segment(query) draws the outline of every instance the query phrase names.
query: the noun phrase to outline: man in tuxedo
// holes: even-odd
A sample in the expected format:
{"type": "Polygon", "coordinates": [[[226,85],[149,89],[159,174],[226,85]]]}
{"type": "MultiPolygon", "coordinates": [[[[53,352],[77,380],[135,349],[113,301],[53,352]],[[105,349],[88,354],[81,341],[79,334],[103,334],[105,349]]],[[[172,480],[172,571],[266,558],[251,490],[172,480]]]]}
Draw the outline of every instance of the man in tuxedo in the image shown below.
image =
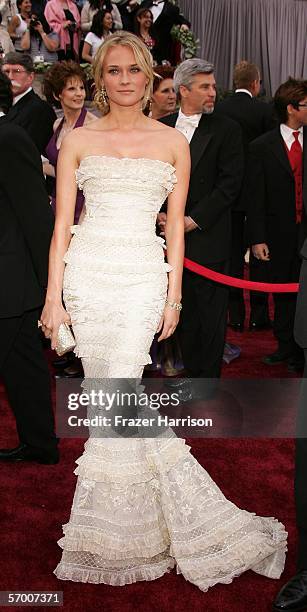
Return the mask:
{"type": "MultiPolygon", "coordinates": [[[[301,106],[307,95],[307,81],[300,81],[291,78],[279,87],[274,98],[275,109],[279,120],[279,126],[251,143],[248,167],[247,187],[248,199],[248,235],[253,254],[267,270],[268,280],[273,283],[298,282],[301,263],[299,253],[303,242],[307,235],[307,222],[303,204],[302,187],[303,165],[303,147],[307,140],[307,115],[305,107],[301,106]]],[[[293,331],[296,303],[296,294],[290,293],[274,293],[275,310],[273,329],[278,346],[275,352],[262,358],[265,364],[270,365],[288,361],[288,369],[298,371],[302,366],[302,353],[294,339],[293,331]]]]}
{"type": "MultiPolygon", "coordinates": [[[[185,226],[185,254],[187,258],[221,273],[228,272],[231,246],[231,207],[240,192],[243,170],[243,148],[240,126],[232,120],[214,113],[214,106],[216,98],[216,84],[213,71],[213,65],[204,60],[195,58],[185,61],[177,67],[174,76],[174,86],[180,100],[181,107],[178,113],[162,118],[162,122],[180,130],[190,142],[192,164],[190,183],[186,207],[185,226]]],[[[180,329],[180,334],[184,365],[191,378],[219,378],[221,369],[225,336],[228,299],[228,288],[184,269],[183,282],[182,311],[180,329]]]]}
{"type": "Polygon", "coordinates": [[[47,464],[58,463],[58,454],[51,401],[50,380],[47,364],[44,358],[38,324],[41,308],[44,301],[44,289],[47,283],[48,259],[49,245],[53,229],[53,215],[45,189],[40,157],[36,148],[24,130],[8,121],[4,113],[8,112],[13,100],[10,81],[4,74],[0,73],[0,149],[1,153],[0,174],[0,275],[3,290],[0,293],[0,374],[3,379],[10,404],[15,416],[20,445],[13,449],[0,449],[0,461],[27,461],[31,460],[47,464]]]}
{"type": "Polygon", "coordinates": [[[9,53],[4,57],[2,70],[8,77],[11,81],[14,99],[13,104],[7,115],[7,120],[12,122],[24,128],[39,150],[40,154],[43,153],[53,133],[53,126],[56,119],[56,114],[50,105],[44,101],[33,91],[32,86],[34,78],[34,65],[32,59],[28,54],[15,53],[9,53]]]}
{"type": "MultiPolygon", "coordinates": [[[[256,99],[260,92],[260,71],[257,65],[247,61],[242,61],[235,66],[233,77],[235,88],[235,92],[217,104],[216,111],[237,121],[241,125],[245,160],[247,159],[249,143],[274,127],[273,110],[272,106],[256,99]]],[[[244,269],[244,258],[246,250],[245,221],[247,206],[247,196],[244,189],[245,181],[243,180],[242,188],[238,198],[232,209],[232,249],[230,275],[243,279],[244,269]]],[[[270,327],[267,294],[258,292],[251,292],[251,308],[249,330],[261,330],[270,327]]],[[[245,318],[245,305],[243,291],[239,289],[231,289],[229,303],[229,324],[235,331],[243,331],[245,318]]],[[[262,281],[261,275],[263,266],[259,265],[259,261],[250,255],[250,280],[262,281]]]]}
{"type": "MultiPolygon", "coordinates": [[[[306,409],[307,403],[307,240],[305,240],[301,253],[302,257],[302,263],[300,277],[300,285],[297,302],[294,333],[296,341],[304,349],[305,364],[299,404],[297,430],[295,472],[295,495],[298,535],[297,572],[281,590],[275,600],[275,611],[294,612],[307,609],[307,413],[306,409]]],[[[307,125],[307,81],[305,81],[305,94],[295,106],[297,123],[307,125]]],[[[305,145],[307,139],[303,140],[304,149],[303,154],[303,203],[305,212],[307,216],[307,149],[305,145]]]]}
{"type": "Polygon", "coordinates": [[[136,11],[139,7],[141,0],[112,0],[117,6],[121,15],[123,30],[134,32],[134,19],[136,11]]]}
{"type": "Polygon", "coordinates": [[[141,4],[141,8],[146,8],[150,9],[153,15],[153,27],[154,37],[158,40],[155,49],[155,54],[158,64],[162,64],[163,60],[172,61],[172,38],[170,33],[173,26],[176,25],[180,25],[184,29],[189,29],[191,24],[181,15],[178,7],[168,0],[144,0],[141,4]]]}

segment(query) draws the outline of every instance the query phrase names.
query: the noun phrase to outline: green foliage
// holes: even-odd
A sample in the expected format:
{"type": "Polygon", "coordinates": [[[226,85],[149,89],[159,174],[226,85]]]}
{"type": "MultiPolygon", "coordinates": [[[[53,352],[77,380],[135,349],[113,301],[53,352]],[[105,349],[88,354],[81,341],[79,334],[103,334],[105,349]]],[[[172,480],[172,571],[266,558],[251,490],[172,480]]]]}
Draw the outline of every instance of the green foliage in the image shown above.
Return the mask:
{"type": "Polygon", "coordinates": [[[191,30],[182,30],[179,25],[175,25],[172,27],[171,34],[175,41],[180,42],[184,49],[184,55],[185,59],[187,59],[195,57],[199,46],[199,40],[195,38],[195,36],[191,30]]]}

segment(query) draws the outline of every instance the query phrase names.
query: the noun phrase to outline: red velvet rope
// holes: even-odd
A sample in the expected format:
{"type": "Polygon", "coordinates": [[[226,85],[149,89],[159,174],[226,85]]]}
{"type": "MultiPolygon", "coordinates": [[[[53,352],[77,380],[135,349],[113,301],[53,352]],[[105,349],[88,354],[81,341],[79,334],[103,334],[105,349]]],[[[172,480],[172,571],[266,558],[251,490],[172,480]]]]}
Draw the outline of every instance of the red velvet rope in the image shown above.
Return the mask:
{"type": "Polygon", "coordinates": [[[184,257],[184,267],[189,270],[197,274],[219,283],[233,287],[238,288],[271,293],[281,293],[298,292],[299,284],[297,283],[287,283],[283,284],[279,283],[266,283],[249,281],[236,278],[216,272],[190,260],[184,257]]]}

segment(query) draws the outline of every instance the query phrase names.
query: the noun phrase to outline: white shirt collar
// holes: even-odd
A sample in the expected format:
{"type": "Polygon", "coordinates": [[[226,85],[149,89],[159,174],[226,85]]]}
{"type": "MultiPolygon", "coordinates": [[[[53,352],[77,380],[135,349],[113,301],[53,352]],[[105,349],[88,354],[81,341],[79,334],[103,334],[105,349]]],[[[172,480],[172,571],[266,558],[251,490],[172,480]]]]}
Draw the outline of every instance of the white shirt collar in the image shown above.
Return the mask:
{"type": "Polygon", "coordinates": [[[14,97],[13,104],[13,106],[21,99],[32,90],[32,87],[29,87],[26,91],[21,94],[18,95],[14,97]]]}
{"type": "Polygon", "coordinates": [[[178,116],[175,127],[184,135],[189,142],[191,142],[192,138],[202,116],[202,113],[200,113],[190,116],[185,115],[180,108],[178,116]],[[193,120],[190,124],[189,120],[193,120]]]}
{"type": "Polygon", "coordinates": [[[302,126],[296,130],[292,128],[291,128],[285,124],[281,124],[280,127],[280,132],[283,139],[289,151],[295,139],[294,140],[293,132],[298,130],[299,134],[299,135],[298,139],[303,149],[303,126],[302,126]]]}
{"type": "Polygon", "coordinates": [[[240,88],[235,90],[235,93],[244,93],[248,94],[252,99],[253,97],[250,91],[244,88],[240,88]]]}
{"type": "Polygon", "coordinates": [[[191,116],[191,115],[185,115],[182,111],[180,107],[178,114],[178,120],[185,119],[189,119],[191,117],[194,119],[198,118],[198,120],[199,122],[202,116],[202,113],[198,113],[191,116]]]}
{"type": "Polygon", "coordinates": [[[5,116],[5,113],[2,111],[0,111],[0,117],[5,116]]]}
{"type": "Polygon", "coordinates": [[[152,4],[151,8],[150,6],[150,11],[152,12],[153,18],[153,22],[155,22],[162,12],[165,4],[164,0],[163,0],[156,4],[152,4]]]}

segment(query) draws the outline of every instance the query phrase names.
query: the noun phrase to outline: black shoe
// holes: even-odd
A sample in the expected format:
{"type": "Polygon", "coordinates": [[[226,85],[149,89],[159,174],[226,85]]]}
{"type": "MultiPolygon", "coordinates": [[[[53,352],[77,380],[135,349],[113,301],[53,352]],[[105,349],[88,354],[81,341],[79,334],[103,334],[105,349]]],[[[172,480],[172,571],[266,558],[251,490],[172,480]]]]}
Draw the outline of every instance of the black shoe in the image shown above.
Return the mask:
{"type": "Polygon", "coordinates": [[[289,581],[284,586],[280,591],[275,599],[273,609],[280,612],[303,612],[307,610],[307,570],[302,570],[289,581]]]}
{"type": "Polygon", "coordinates": [[[272,328],[272,322],[270,321],[263,322],[261,323],[250,321],[249,326],[249,331],[261,331],[268,330],[272,328]]]}
{"type": "Polygon", "coordinates": [[[273,353],[262,358],[262,363],[266,364],[267,365],[276,365],[280,363],[285,362],[292,356],[288,353],[284,353],[277,350],[273,353]]]}
{"type": "Polygon", "coordinates": [[[213,397],[217,389],[217,383],[216,379],[196,379],[192,380],[188,378],[182,379],[177,378],[171,380],[165,381],[164,385],[168,388],[170,388],[173,394],[177,394],[180,403],[184,403],[192,401],[208,400],[213,397]]]}
{"type": "Polygon", "coordinates": [[[164,381],[164,385],[174,393],[178,395],[179,402],[187,402],[193,400],[192,393],[192,386],[190,378],[174,378],[164,381]]]}
{"type": "Polygon", "coordinates": [[[47,465],[57,464],[59,460],[59,454],[57,450],[56,450],[50,455],[42,451],[41,452],[25,444],[20,444],[17,448],[11,449],[0,449],[0,461],[12,462],[29,461],[33,461],[42,464],[49,464],[47,465]]]}
{"type": "Polygon", "coordinates": [[[244,323],[237,322],[230,322],[229,321],[228,326],[231,327],[234,331],[242,333],[244,330],[244,323]]]}

